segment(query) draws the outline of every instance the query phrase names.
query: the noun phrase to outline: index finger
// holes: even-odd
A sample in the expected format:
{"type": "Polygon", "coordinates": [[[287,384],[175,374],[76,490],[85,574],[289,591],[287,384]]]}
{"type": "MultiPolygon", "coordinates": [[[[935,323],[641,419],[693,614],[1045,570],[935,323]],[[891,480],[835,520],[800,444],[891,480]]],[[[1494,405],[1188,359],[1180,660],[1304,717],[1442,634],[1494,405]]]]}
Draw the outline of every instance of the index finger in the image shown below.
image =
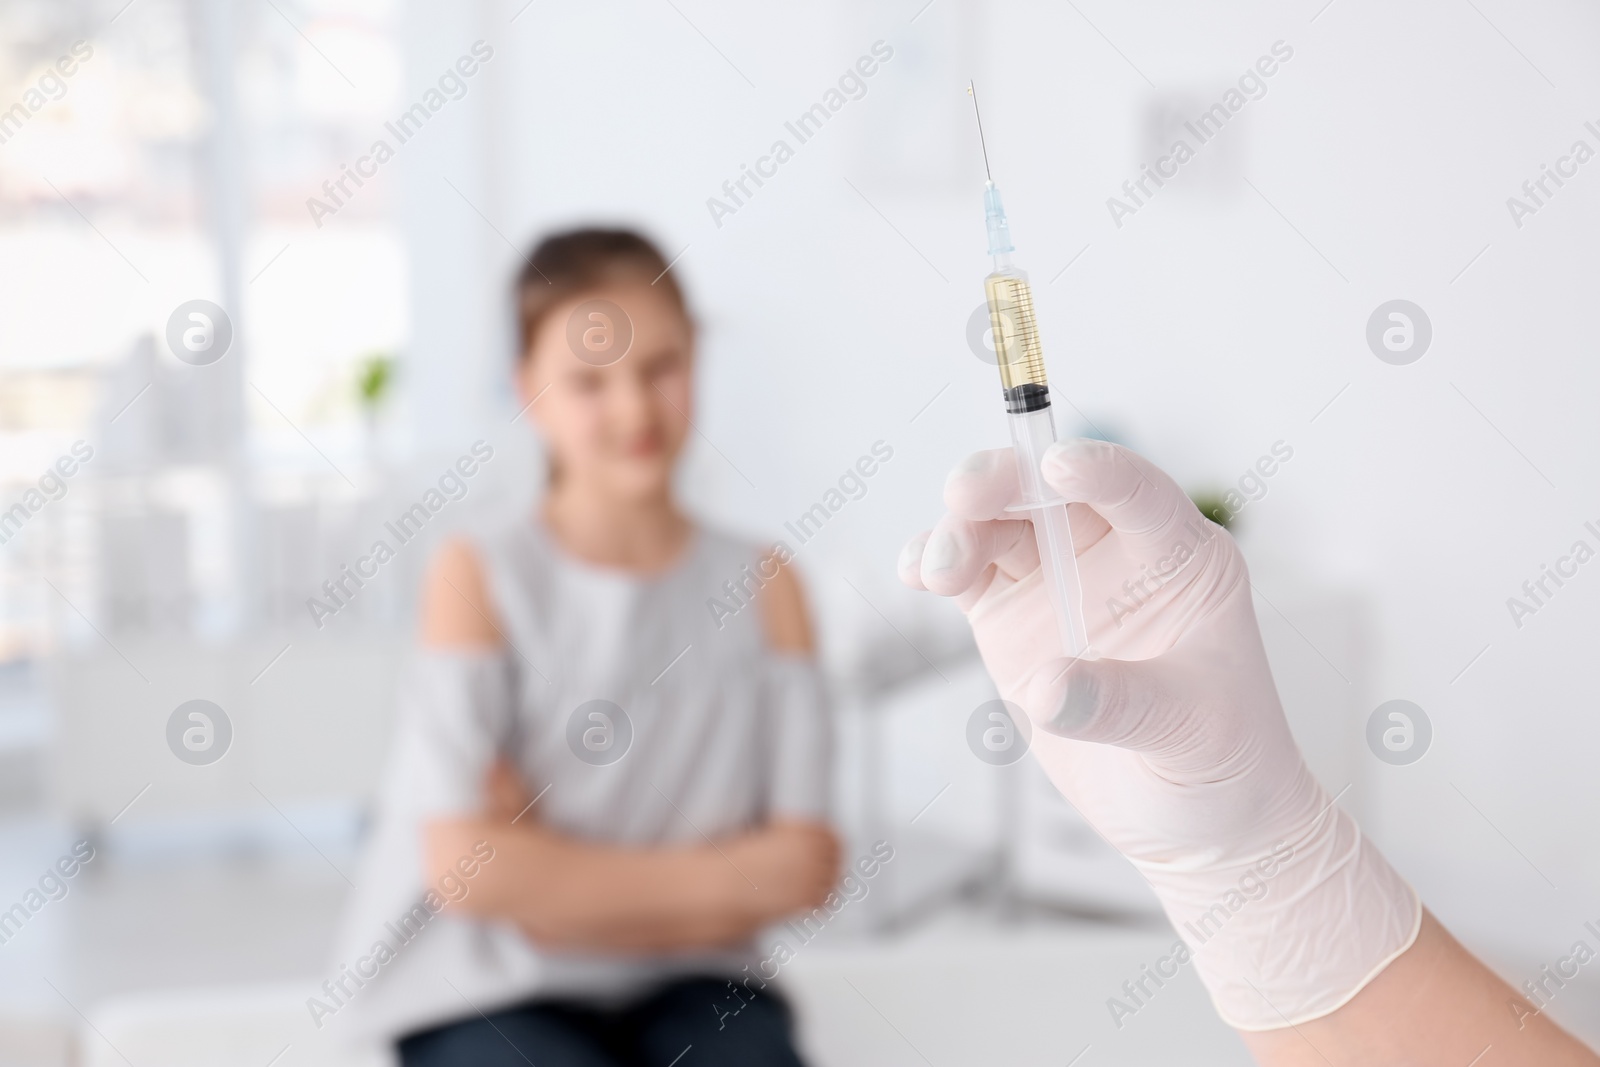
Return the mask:
{"type": "Polygon", "coordinates": [[[1046,482],[1067,501],[1088,505],[1134,545],[1161,550],[1192,521],[1204,521],[1195,505],[1171,477],[1149,461],[1122,446],[1103,441],[1079,438],[1060,442],[1050,447],[1043,456],[1042,471],[1046,482]]]}

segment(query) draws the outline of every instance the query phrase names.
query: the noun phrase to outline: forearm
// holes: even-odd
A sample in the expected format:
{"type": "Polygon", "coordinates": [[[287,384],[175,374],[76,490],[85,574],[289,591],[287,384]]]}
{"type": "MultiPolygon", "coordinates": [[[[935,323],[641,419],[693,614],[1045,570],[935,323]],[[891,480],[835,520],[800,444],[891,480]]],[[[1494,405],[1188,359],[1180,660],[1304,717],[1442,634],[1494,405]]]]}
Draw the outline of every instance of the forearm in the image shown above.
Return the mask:
{"type": "Polygon", "coordinates": [[[800,900],[794,886],[760,878],[762,850],[809,848],[786,827],[764,828],[718,845],[633,848],[588,843],[541,829],[447,822],[428,829],[430,867],[448,866],[459,838],[476,835],[488,839],[495,849],[495,862],[486,865],[458,907],[469,914],[516,923],[532,940],[549,947],[629,951],[662,951],[733,944],[797,907],[800,900]],[[745,856],[752,872],[742,871],[733,856],[745,856]]]}
{"type": "Polygon", "coordinates": [[[1555,1067],[1600,1065],[1600,1058],[1543,1016],[1460,945],[1430,914],[1424,911],[1422,927],[1414,943],[1349,1002],[1331,1014],[1289,1028],[1241,1034],[1257,1060],[1267,1067],[1317,1067],[1382,1064],[1392,1067],[1464,1067],[1492,1048],[1482,1062],[1507,1067],[1555,1067]]]}
{"type": "Polygon", "coordinates": [[[459,907],[470,915],[513,922],[538,943],[558,947],[658,950],[733,942],[760,924],[749,914],[718,868],[727,866],[709,846],[632,849],[584,843],[536,828],[485,827],[478,831],[494,845],[496,862],[485,866],[459,907]]]}

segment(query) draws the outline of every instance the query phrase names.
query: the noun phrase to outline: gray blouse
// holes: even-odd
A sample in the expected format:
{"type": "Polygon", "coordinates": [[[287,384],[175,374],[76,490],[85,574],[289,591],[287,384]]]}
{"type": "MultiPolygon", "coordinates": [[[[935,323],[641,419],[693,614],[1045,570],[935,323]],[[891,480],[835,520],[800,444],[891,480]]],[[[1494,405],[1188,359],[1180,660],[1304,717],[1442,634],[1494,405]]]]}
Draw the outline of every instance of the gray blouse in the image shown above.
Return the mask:
{"type": "Polygon", "coordinates": [[[471,893],[472,878],[490,858],[466,856],[446,884],[424,885],[419,831],[427,819],[481,811],[485,768],[500,753],[512,758],[536,802],[522,817],[585,840],[641,846],[717,839],[780,817],[826,820],[831,792],[831,718],[824,687],[814,660],[769,649],[753,594],[771,570],[758,546],[700,526],[673,567],[650,577],[593,565],[565,554],[538,521],[525,521],[475,540],[505,646],[496,653],[418,649],[409,667],[373,833],[346,913],[329,981],[307,1005],[319,1027],[336,1025],[354,1037],[393,1036],[543,994],[613,1004],[642,994],[679,973],[735,975],[755,960],[754,947],[648,955],[557,952],[537,948],[510,925],[474,920],[441,903],[471,893]]]}

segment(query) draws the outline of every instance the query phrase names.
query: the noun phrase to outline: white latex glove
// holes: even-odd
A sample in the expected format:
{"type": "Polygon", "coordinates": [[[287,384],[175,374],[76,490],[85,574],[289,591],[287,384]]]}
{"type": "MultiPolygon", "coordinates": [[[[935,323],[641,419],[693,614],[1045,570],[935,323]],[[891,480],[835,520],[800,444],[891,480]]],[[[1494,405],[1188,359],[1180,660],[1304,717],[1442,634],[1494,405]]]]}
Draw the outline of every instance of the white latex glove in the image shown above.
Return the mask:
{"type": "Polygon", "coordinates": [[[951,473],[944,492],[949,514],[930,532],[910,541],[900,557],[900,574],[909,585],[957,598],[1002,698],[1024,708],[1035,729],[1030,747],[1062,794],[1147,877],[1192,955],[1222,1017],[1239,1030],[1277,1029],[1338,1009],[1412,942],[1420,925],[1420,901],[1308,771],[1287,725],[1261,643],[1244,559],[1228,533],[1204,518],[1171,478],[1141,457],[1109,443],[1071,439],[1047,451],[1043,467],[1047,482],[1068,502],[1093,659],[1062,660],[1031,526],[1002,510],[1020,496],[1010,449],[976,453],[951,473]]]}

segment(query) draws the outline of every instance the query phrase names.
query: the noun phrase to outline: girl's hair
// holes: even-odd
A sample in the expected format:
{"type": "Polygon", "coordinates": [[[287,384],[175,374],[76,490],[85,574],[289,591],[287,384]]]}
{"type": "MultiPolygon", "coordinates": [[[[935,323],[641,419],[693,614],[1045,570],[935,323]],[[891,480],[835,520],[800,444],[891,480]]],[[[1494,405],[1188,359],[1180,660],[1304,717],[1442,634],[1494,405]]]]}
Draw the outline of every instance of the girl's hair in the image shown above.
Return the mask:
{"type": "Polygon", "coordinates": [[[688,319],[688,306],[682,290],[668,270],[668,262],[653,243],[635,231],[624,229],[579,228],[549,235],[538,244],[516,277],[515,294],[519,344],[518,361],[528,359],[533,343],[546,318],[563,303],[584,292],[618,282],[642,281],[664,290],[688,319]]]}

